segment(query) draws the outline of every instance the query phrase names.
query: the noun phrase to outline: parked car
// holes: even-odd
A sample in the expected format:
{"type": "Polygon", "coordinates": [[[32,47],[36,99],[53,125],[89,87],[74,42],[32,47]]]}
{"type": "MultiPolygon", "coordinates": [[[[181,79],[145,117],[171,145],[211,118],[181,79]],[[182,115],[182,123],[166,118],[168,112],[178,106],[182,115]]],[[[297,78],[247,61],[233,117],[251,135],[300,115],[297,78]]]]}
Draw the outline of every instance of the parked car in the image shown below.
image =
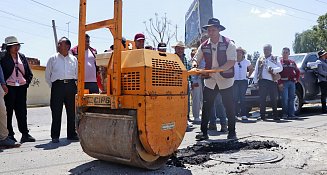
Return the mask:
{"type": "MultiPolygon", "coordinates": [[[[318,81],[313,67],[308,67],[308,63],[316,62],[318,60],[318,56],[316,52],[311,53],[303,53],[291,55],[288,57],[295,62],[300,70],[300,77],[299,82],[296,83],[295,103],[294,108],[297,115],[301,113],[302,108],[303,104],[315,103],[320,102],[320,89],[318,85],[318,81]]],[[[258,87],[254,85],[253,78],[250,78],[248,88],[246,92],[245,101],[246,106],[248,111],[251,111],[253,107],[259,107],[259,96],[258,87]]],[[[278,106],[281,107],[281,96],[279,96],[278,101],[278,106]]],[[[270,104],[269,97],[267,99],[267,106],[271,105],[270,104]]]]}

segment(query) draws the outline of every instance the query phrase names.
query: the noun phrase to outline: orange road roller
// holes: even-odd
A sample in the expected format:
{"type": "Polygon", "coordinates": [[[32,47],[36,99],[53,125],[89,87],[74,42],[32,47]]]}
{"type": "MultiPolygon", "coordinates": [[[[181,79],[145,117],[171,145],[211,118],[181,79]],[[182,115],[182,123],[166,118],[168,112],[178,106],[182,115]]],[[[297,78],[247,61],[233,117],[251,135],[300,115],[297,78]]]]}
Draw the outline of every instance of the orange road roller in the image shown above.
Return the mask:
{"type": "Polygon", "coordinates": [[[86,8],[87,4],[86,0],[80,0],[79,38],[78,41],[79,48],[78,63],[78,92],[76,98],[76,126],[80,139],[80,143],[84,152],[92,157],[102,160],[134,166],[149,169],[157,169],[164,166],[170,155],[176,151],[181,143],[185,134],[187,123],[188,100],[187,89],[187,79],[188,73],[178,56],[174,54],[157,52],[158,51],[140,49],[136,50],[126,50],[121,46],[122,34],[122,0],[114,0],[114,18],[112,19],[86,24],[86,8]],[[112,33],[114,40],[114,52],[101,54],[97,55],[97,61],[99,65],[106,67],[106,94],[90,94],[84,89],[85,41],[85,32],[105,27],[112,33]]]}

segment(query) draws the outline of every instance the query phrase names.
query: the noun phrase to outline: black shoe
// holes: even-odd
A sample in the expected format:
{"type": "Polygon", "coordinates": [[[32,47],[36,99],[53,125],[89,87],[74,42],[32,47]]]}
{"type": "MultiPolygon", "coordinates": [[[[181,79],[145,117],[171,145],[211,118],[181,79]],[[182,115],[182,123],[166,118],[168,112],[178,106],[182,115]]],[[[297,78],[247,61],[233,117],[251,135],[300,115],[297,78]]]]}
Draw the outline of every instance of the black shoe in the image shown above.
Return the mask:
{"type": "Polygon", "coordinates": [[[79,141],[79,137],[78,136],[74,136],[72,137],[67,137],[67,140],[74,141],[79,141]]]}
{"type": "Polygon", "coordinates": [[[217,131],[217,127],[216,124],[212,125],[214,124],[209,124],[208,129],[209,130],[217,131]]]}
{"type": "Polygon", "coordinates": [[[235,132],[229,132],[227,136],[227,139],[236,140],[238,139],[235,132]]]}
{"type": "Polygon", "coordinates": [[[207,140],[209,138],[208,135],[204,135],[202,132],[200,133],[197,135],[196,134],[196,138],[198,141],[207,140]]]}
{"type": "Polygon", "coordinates": [[[16,142],[17,142],[17,141],[13,135],[9,135],[11,136],[8,136],[8,138],[16,142]]]}
{"type": "Polygon", "coordinates": [[[28,134],[23,134],[21,139],[21,143],[28,142],[35,142],[36,141],[35,138],[28,134]]]}
{"type": "Polygon", "coordinates": [[[52,143],[59,143],[59,138],[53,138],[52,141],[52,143]]]}
{"type": "Polygon", "coordinates": [[[12,147],[16,145],[15,141],[14,141],[8,137],[6,139],[2,140],[0,140],[0,146],[4,146],[6,147],[9,146],[7,147],[12,147]]]}
{"type": "Polygon", "coordinates": [[[275,116],[272,118],[276,121],[280,121],[280,117],[279,116],[275,116]]]}
{"type": "Polygon", "coordinates": [[[221,125],[221,130],[219,131],[225,133],[229,130],[228,129],[227,125],[221,125]]]}
{"type": "Polygon", "coordinates": [[[287,117],[287,119],[291,120],[295,120],[299,119],[299,117],[295,115],[287,117]]]}

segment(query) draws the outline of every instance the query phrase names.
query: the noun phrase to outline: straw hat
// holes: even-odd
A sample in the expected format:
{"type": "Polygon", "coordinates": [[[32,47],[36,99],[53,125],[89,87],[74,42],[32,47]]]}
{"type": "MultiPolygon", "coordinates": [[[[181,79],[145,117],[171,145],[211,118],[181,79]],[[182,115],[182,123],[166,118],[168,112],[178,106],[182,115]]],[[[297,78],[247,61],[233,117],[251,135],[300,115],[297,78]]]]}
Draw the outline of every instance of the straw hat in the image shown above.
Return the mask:
{"type": "Polygon", "coordinates": [[[246,54],[246,50],[241,47],[239,47],[235,50],[238,51],[239,50],[243,52],[244,56],[246,54]]]}
{"type": "Polygon", "coordinates": [[[185,48],[186,47],[184,43],[185,42],[179,41],[174,45],[173,44],[172,48],[178,47],[182,47],[185,48]]]}

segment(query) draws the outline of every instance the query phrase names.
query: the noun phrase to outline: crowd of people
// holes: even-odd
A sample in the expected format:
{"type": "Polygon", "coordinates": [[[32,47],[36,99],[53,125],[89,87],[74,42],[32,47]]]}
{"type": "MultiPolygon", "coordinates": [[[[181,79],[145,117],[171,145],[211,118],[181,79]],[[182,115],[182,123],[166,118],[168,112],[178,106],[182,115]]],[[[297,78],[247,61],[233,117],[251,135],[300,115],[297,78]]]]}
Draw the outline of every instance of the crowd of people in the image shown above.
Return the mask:
{"type": "MultiPolygon", "coordinates": [[[[234,41],[220,34],[220,32],[226,29],[217,18],[211,18],[203,28],[207,32],[201,39],[201,45],[197,48],[193,48],[189,60],[185,53],[185,45],[181,40],[171,47],[188,71],[193,68],[209,70],[216,69],[221,71],[216,73],[204,73],[188,77],[188,94],[189,98],[188,121],[188,127],[191,127],[190,109],[192,105],[193,124],[201,124],[201,132],[195,136],[197,140],[208,140],[208,130],[217,130],[216,118],[220,118],[220,132],[227,133],[227,139],[237,139],[236,130],[236,116],[241,117],[242,120],[247,120],[247,114],[244,99],[248,85],[248,79],[252,74],[255,85],[259,86],[260,104],[260,116],[263,121],[267,118],[266,109],[266,99],[269,94],[272,110],[272,116],[275,121],[281,118],[296,118],[294,112],[295,84],[299,81],[300,73],[295,62],[289,59],[290,49],[286,47],[282,49],[282,59],[272,55],[272,46],[268,44],[262,47],[264,55],[257,60],[256,65],[252,66],[250,61],[246,59],[246,50],[241,47],[237,47],[234,41]],[[283,108],[282,115],[278,114],[277,107],[278,90],[282,95],[282,102],[283,108]]],[[[33,77],[33,74],[26,58],[19,50],[22,43],[18,42],[17,37],[10,36],[5,39],[5,48],[0,57],[0,146],[13,146],[17,143],[12,125],[13,112],[15,112],[19,130],[22,134],[20,142],[35,142],[35,138],[30,135],[27,124],[27,89],[33,77]]],[[[59,143],[63,105],[65,105],[67,116],[67,139],[74,141],[79,140],[75,127],[75,102],[78,60],[77,62],[78,46],[71,48],[71,41],[63,36],[59,41],[57,47],[58,51],[48,59],[45,72],[45,79],[51,89],[50,106],[52,116],[51,137],[53,143],[59,143]]],[[[85,89],[92,93],[102,93],[102,85],[99,81],[99,72],[96,63],[97,50],[90,46],[90,36],[85,34],[85,89]]],[[[321,91],[322,112],[326,114],[327,78],[327,52],[319,51],[320,63],[317,68],[319,84],[321,91]]],[[[153,46],[145,46],[145,34],[139,33],[134,36],[134,42],[136,49],[147,49],[154,50],[153,46]]],[[[167,52],[167,43],[159,43],[157,48],[158,52],[167,52]]],[[[122,38],[122,44],[126,49],[126,39],[122,38]]],[[[109,50],[114,50],[113,45],[109,50]]]]}

